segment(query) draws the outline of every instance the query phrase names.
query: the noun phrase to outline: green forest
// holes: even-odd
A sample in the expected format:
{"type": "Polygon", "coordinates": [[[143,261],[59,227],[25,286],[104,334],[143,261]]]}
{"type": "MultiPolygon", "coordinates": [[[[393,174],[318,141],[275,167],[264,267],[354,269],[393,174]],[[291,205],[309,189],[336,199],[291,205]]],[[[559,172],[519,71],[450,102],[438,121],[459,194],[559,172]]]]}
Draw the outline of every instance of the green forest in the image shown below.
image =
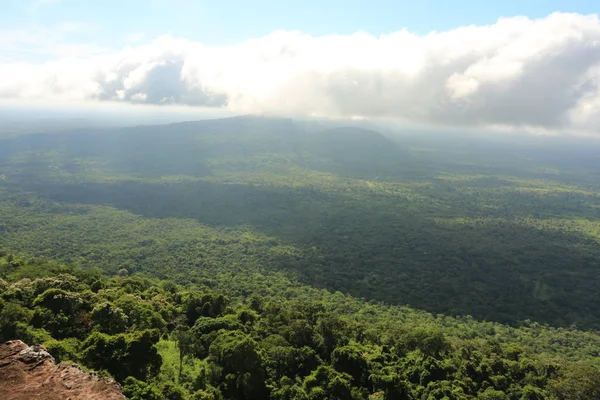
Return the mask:
{"type": "Polygon", "coordinates": [[[0,139],[0,341],[16,339],[44,344],[58,361],[67,360],[116,379],[129,399],[600,399],[600,230],[600,143],[587,139],[493,136],[462,134],[384,133],[365,127],[345,127],[280,119],[240,117],[159,126],[63,131],[8,135],[0,139]]]}

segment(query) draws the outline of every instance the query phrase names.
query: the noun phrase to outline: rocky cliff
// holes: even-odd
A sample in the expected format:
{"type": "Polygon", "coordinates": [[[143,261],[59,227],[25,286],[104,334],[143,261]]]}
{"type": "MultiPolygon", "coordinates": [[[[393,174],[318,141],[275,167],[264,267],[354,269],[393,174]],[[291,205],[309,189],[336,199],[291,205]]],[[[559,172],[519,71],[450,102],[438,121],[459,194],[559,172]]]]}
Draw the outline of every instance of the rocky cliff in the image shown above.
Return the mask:
{"type": "Polygon", "coordinates": [[[98,377],[96,374],[83,371],[78,365],[64,362],[56,365],[53,358],[43,346],[29,346],[21,341],[10,341],[0,345],[0,399],[5,400],[30,400],[34,399],[55,400],[124,400],[125,398],[118,383],[111,379],[98,377]]]}

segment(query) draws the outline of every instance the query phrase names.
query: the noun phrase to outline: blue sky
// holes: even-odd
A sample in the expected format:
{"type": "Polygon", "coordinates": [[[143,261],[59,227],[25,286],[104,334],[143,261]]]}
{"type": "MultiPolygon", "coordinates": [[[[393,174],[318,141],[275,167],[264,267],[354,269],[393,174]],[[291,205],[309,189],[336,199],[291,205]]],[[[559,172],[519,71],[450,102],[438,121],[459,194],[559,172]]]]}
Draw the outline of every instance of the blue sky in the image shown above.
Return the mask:
{"type": "Polygon", "coordinates": [[[396,31],[405,28],[420,34],[435,30],[441,31],[472,24],[481,25],[494,23],[501,16],[525,15],[533,18],[542,17],[556,11],[573,12],[584,14],[598,12],[598,2],[591,0],[572,0],[568,2],[553,0],[513,0],[495,1],[469,0],[439,1],[427,0],[416,1],[392,0],[263,0],[248,1],[222,0],[217,1],[185,0],[0,0],[0,25],[5,29],[21,29],[25,27],[65,27],[65,35],[70,34],[78,42],[106,47],[120,47],[129,43],[146,41],[163,34],[168,34],[212,45],[223,45],[263,36],[278,29],[297,30],[314,35],[347,34],[363,30],[375,35],[396,31]]]}

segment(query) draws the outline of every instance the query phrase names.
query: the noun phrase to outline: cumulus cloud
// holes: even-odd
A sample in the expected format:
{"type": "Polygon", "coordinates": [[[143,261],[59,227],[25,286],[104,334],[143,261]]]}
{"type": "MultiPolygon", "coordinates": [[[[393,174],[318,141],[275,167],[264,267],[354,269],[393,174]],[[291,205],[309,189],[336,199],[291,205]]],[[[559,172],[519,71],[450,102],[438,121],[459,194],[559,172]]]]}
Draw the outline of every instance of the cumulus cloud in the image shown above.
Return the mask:
{"type": "Polygon", "coordinates": [[[231,46],[214,47],[166,36],[145,45],[84,57],[67,57],[44,63],[0,62],[0,98],[92,99],[157,104],[179,104],[221,107],[237,112],[301,115],[385,117],[417,123],[481,126],[525,126],[554,130],[593,130],[600,122],[600,22],[596,16],[557,13],[540,19],[520,17],[500,19],[493,25],[464,27],[449,31],[418,35],[404,30],[377,37],[364,33],[315,37],[298,32],[282,31],[231,46]]]}

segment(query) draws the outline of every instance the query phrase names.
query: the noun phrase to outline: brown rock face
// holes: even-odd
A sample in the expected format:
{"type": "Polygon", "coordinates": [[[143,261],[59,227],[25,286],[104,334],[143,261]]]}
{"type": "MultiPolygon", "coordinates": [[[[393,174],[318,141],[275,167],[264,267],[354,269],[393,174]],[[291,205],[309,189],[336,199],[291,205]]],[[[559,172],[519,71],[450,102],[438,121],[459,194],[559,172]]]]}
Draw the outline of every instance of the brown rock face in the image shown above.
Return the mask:
{"type": "Polygon", "coordinates": [[[88,373],[82,370],[75,364],[62,363],[55,365],[54,359],[43,346],[28,346],[20,340],[0,344],[0,400],[31,400],[35,399],[58,400],[125,400],[120,387],[113,379],[100,378],[93,373],[88,373]]]}

